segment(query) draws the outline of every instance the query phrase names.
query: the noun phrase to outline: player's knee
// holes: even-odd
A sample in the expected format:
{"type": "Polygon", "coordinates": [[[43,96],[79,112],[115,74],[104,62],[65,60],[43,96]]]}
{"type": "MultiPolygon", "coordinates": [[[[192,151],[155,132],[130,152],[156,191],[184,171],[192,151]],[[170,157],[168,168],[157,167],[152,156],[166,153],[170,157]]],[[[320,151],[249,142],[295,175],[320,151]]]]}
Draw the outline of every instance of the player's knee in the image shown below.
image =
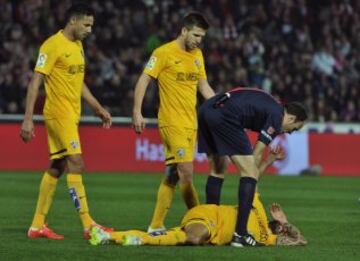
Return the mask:
{"type": "Polygon", "coordinates": [[[179,180],[179,176],[177,171],[177,167],[176,164],[169,164],[171,165],[167,165],[166,168],[165,175],[166,173],[166,179],[165,179],[167,184],[172,186],[176,186],[179,180]]]}
{"type": "Polygon", "coordinates": [[[52,160],[50,167],[47,172],[52,176],[56,178],[58,178],[64,174],[66,167],[66,160],[64,159],[54,159],[56,160],[52,160]]]}
{"type": "Polygon", "coordinates": [[[193,168],[192,163],[179,163],[177,167],[177,169],[180,181],[183,183],[191,183],[193,178],[193,168]]]}
{"type": "Polygon", "coordinates": [[[230,163],[230,159],[229,157],[221,156],[222,157],[216,156],[214,156],[210,158],[210,164],[212,172],[213,172],[216,174],[221,174],[225,173],[230,163]]]}
{"type": "Polygon", "coordinates": [[[67,156],[67,162],[68,168],[70,173],[81,173],[83,172],[85,168],[83,160],[81,156],[82,155],[67,156]]]}
{"type": "Polygon", "coordinates": [[[247,168],[242,171],[241,176],[244,177],[249,177],[253,178],[257,180],[259,176],[259,172],[258,168],[254,167],[249,167],[251,168],[247,168]]]}

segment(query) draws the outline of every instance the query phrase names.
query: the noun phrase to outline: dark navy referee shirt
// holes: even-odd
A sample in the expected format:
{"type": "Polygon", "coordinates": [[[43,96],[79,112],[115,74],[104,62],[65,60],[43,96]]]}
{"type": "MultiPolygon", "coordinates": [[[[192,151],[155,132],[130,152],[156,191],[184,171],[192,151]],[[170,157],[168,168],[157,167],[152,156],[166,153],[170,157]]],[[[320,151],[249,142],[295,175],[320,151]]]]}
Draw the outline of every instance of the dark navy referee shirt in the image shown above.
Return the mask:
{"type": "Polygon", "coordinates": [[[221,109],[224,116],[229,120],[234,120],[238,123],[240,123],[243,128],[258,132],[260,137],[258,139],[267,145],[272,141],[274,137],[281,133],[282,122],[284,113],[284,107],[273,97],[267,93],[259,89],[251,88],[243,88],[239,87],[228,92],[232,96],[224,102],[224,105],[221,109]]]}

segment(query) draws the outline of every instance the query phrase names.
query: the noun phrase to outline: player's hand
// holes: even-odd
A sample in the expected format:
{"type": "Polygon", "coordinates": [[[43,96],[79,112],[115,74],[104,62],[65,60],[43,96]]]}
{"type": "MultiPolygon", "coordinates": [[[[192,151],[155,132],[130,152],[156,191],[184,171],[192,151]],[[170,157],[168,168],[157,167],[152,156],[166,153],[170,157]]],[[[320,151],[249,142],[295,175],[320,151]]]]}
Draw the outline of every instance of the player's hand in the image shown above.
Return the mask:
{"type": "Polygon", "coordinates": [[[112,123],[112,118],[109,112],[102,107],[96,111],[96,113],[100,119],[101,119],[103,124],[103,128],[109,129],[111,127],[112,123]]]}
{"type": "Polygon", "coordinates": [[[31,120],[24,120],[21,126],[20,135],[21,139],[26,143],[32,140],[32,139],[35,135],[34,132],[34,128],[33,121],[31,120]]]}
{"type": "Polygon", "coordinates": [[[142,115],[140,114],[136,114],[134,113],[132,120],[133,128],[137,134],[141,134],[145,127],[145,121],[142,115]]]}
{"type": "Polygon", "coordinates": [[[276,146],[270,150],[269,159],[269,160],[274,161],[279,160],[283,160],[285,157],[285,152],[281,146],[278,145],[276,146]]]}
{"type": "Polygon", "coordinates": [[[270,213],[272,218],[277,221],[281,223],[281,224],[285,224],[289,222],[288,221],[286,214],[283,211],[281,207],[278,203],[274,203],[270,205],[270,213]]]}

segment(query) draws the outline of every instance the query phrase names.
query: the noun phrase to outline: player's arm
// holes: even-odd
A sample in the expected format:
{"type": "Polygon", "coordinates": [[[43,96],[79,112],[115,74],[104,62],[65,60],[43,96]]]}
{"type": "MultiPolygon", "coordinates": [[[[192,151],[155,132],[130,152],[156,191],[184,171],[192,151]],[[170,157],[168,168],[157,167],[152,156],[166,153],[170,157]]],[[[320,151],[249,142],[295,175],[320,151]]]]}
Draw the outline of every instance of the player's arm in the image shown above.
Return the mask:
{"type": "MultiPolygon", "coordinates": [[[[259,167],[263,159],[263,156],[265,149],[267,146],[266,144],[258,140],[255,145],[254,148],[253,153],[255,160],[256,166],[259,167]]],[[[262,173],[260,169],[260,174],[262,173]]]]}
{"type": "MultiPolygon", "coordinates": [[[[260,168],[260,165],[263,159],[263,154],[265,150],[265,149],[273,140],[278,134],[280,129],[281,124],[277,121],[275,121],[273,116],[269,115],[267,118],[266,122],[263,127],[260,131],[259,134],[258,139],[255,145],[253,154],[255,158],[255,162],[257,167],[260,168]]],[[[261,170],[259,173],[262,174],[261,170]]]]}
{"type": "Polygon", "coordinates": [[[283,160],[285,157],[285,153],[283,149],[279,146],[277,146],[269,151],[271,152],[267,158],[268,159],[263,159],[260,164],[259,167],[259,171],[260,175],[263,175],[267,168],[271,165],[277,160],[283,160]]]}
{"type": "Polygon", "coordinates": [[[110,128],[112,124],[112,119],[110,113],[102,107],[98,101],[92,94],[86,84],[84,82],[82,90],[82,97],[89,105],[95,112],[102,121],[104,129],[105,128],[110,128]]]}
{"type": "Polygon", "coordinates": [[[44,75],[38,72],[34,72],[31,79],[29,84],[28,87],[26,99],[26,105],[24,118],[21,127],[20,136],[25,143],[29,142],[34,136],[33,114],[35,104],[41,84],[43,83],[44,75]]]}
{"type": "Polygon", "coordinates": [[[145,121],[142,115],[141,109],[146,90],[152,78],[152,77],[145,73],[142,73],[139,78],[136,84],[134,94],[133,115],[132,119],[133,127],[136,133],[140,134],[143,130],[145,127],[145,121]]]}
{"type": "Polygon", "coordinates": [[[214,96],[215,94],[213,90],[206,79],[200,79],[198,83],[198,90],[205,99],[208,99],[214,96]]]}

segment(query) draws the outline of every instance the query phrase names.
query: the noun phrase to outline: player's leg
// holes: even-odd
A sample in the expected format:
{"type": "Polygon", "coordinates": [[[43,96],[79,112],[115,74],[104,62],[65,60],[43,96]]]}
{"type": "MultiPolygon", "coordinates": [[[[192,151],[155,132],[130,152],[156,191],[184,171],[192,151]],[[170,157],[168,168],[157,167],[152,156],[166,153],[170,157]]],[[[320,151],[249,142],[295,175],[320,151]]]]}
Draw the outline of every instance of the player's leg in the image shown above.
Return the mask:
{"type": "Polygon", "coordinates": [[[55,233],[51,229],[47,228],[45,221],[49,210],[52,204],[54,194],[56,189],[58,178],[64,173],[65,167],[65,159],[56,159],[51,162],[50,167],[44,174],[41,181],[39,189],[39,193],[35,212],[33,220],[30,228],[28,232],[28,237],[31,238],[45,237],[55,239],[61,239],[64,237],[55,233]]]}
{"type": "Polygon", "coordinates": [[[63,120],[59,120],[58,122],[61,128],[62,136],[61,134],[62,139],[61,140],[66,148],[66,152],[65,153],[66,157],[67,177],[67,183],[69,190],[70,195],[75,207],[79,214],[84,230],[84,238],[88,239],[90,227],[96,224],[90,215],[87,200],[85,189],[82,178],[82,174],[84,170],[84,164],[82,156],[81,146],[80,139],[78,131],[78,122],[70,119],[63,120]]]}
{"type": "Polygon", "coordinates": [[[169,127],[163,127],[159,129],[160,138],[163,144],[164,149],[165,161],[166,168],[165,169],[165,176],[162,180],[160,184],[158,189],[155,207],[151,221],[147,231],[150,233],[155,233],[165,231],[164,221],[167,214],[171,206],[177,183],[179,179],[177,171],[177,166],[174,161],[175,157],[173,154],[171,143],[171,139],[172,133],[169,127]]]}
{"type": "Polygon", "coordinates": [[[51,165],[49,169],[44,174],[40,184],[37,205],[33,221],[31,227],[28,232],[28,237],[32,238],[45,237],[57,239],[61,239],[62,236],[53,235],[52,231],[45,226],[45,219],[51,205],[53,196],[56,189],[58,178],[63,174],[66,167],[64,157],[67,151],[66,145],[63,141],[65,140],[61,125],[58,120],[52,119],[54,120],[45,120],[45,124],[50,155],[51,165]]]}
{"type": "Polygon", "coordinates": [[[219,155],[229,155],[232,161],[235,165],[238,171],[241,176],[238,191],[238,205],[237,224],[232,243],[233,246],[251,246],[256,245],[256,242],[252,236],[247,233],[247,223],[255,192],[257,181],[259,175],[257,166],[256,166],[251,144],[246,134],[241,125],[233,122],[221,121],[221,124],[214,125],[211,131],[216,145],[216,149],[219,155]]]}
{"type": "Polygon", "coordinates": [[[180,180],[179,184],[181,193],[184,201],[189,209],[199,204],[197,193],[192,181],[193,166],[192,162],[182,162],[175,164],[177,163],[170,164],[166,166],[166,173],[165,177],[159,187],[157,196],[157,200],[152,220],[150,226],[148,230],[149,233],[156,232],[164,229],[164,221],[169,209],[170,209],[172,203],[173,197],[178,181],[180,180]]]}
{"type": "Polygon", "coordinates": [[[93,245],[98,245],[107,244],[111,242],[114,242],[121,245],[142,245],[143,243],[142,238],[148,236],[149,236],[146,232],[137,230],[121,231],[116,231],[108,232],[104,231],[101,227],[96,227],[96,226],[91,228],[89,242],[93,245]]]}
{"type": "Polygon", "coordinates": [[[210,169],[210,174],[208,177],[206,185],[206,204],[214,204],[219,205],[220,203],[222,185],[224,180],[225,174],[226,171],[229,163],[229,158],[226,156],[220,156],[216,154],[212,154],[214,155],[209,155],[208,158],[210,169]]]}
{"type": "Polygon", "coordinates": [[[218,111],[208,105],[202,105],[199,111],[199,120],[198,124],[199,128],[199,151],[207,154],[210,169],[210,173],[207,180],[206,189],[206,204],[220,204],[221,190],[225,175],[229,161],[229,157],[220,155],[228,155],[226,154],[219,154],[219,149],[221,150],[224,145],[221,139],[227,136],[227,134],[219,133],[217,125],[218,126],[222,118],[218,111]]]}
{"type": "Polygon", "coordinates": [[[89,241],[91,245],[97,245],[106,244],[110,242],[114,242],[121,245],[125,246],[146,245],[171,246],[184,244],[186,241],[186,233],[179,227],[171,229],[165,232],[161,235],[154,236],[150,235],[147,232],[136,230],[107,232],[97,227],[91,228],[91,237],[89,241]]]}
{"type": "Polygon", "coordinates": [[[90,227],[95,226],[100,227],[106,231],[111,231],[114,229],[110,228],[104,227],[96,223],[91,216],[89,212],[89,208],[88,206],[86,193],[82,178],[82,174],[81,174],[84,170],[84,166],[83,159],[81,154],[73,154],[75,155],[70,155],[66,157],[67,167],[68,172],[67,177],[67,182],[69,193],[75,207],[79,214],[84,230],[83,235],[85,239],[89,239],[90,227]]]}
{"type": "Polygon", "coordinates": [[[137,231],[127,231],[124,236],[120,240],[116,240],[116,242],[125,246],[136,245],[145,245],[164,246],[168,246],[183,245],[186,241],[186,234],[181,228],[177,227],[166,231],[166,232],[160,235],[153,236],[143,232],[137,231]]]}
{"type": "Polygon", "coordinates": [[[199,202],[198,195],[193,183],[193,163],[191,162],[179,162],[177,165],[177,169],[179,177],[179,184],[182,197],[188,209],[190,209],[194,207],[195,206],[199,205],[199,202]]]}
{"type": "Polygon", "coordinates": [[[164,222],[166,216],[170,208],[172,203],[173,197],[179,178],[177,172],[177,168],[176,164],[167,164],[165,171],[165,176],[159,186],[157,194],[157,198],[155,207],[153,215],[148,231],[149,233],[165,231],[164,222]]]}
{"type": "Polygon", "coordinates": [[[188,209],[190,209],[199,204],[198,194],[193,183],[193,176],[194,170],[193,163],[196,144],[197,134],[196,130],[192,129],[184,128],[177,133],[177,142],[174,147],[175,147],[175,159],[177,163],[177,169],[179,177],[179,185],[181,194],[184,201],[188,209]]]}
{"type": "Polygon", "coordinates": [[[238,210],[237,223],[235,233],[231,245],[236,247],[249,246],[255,246],[258,244],[252,236],[248,234],[247,227],[248,219],[255,193],[257,183],[257,179],[259,175],[255,162],[253,155],[232,155],[231,158],[235,165],[241,175],[239,187],[238,192],[239,212],[238,210]]]}
{"type": "Polygon", "coordinates": [[[197,194],[192,182],[193,167],[192,162],[194,155],[194,151],[196,135],[196,130],[190,129],[170,127],[164,127],[159,129],[161,138],[164,146],[165,162],[166,166],[165,177],[159,187],[157,195],[157,201],[151,223],[147,232],[155,232],[160,230],[164,230],[164,221],[170,207],[171,207],[173,196],[178,181],[180,180],[180,187],[181,193],[188,207],[191,207],[198,204],[198,199],[197,194]]]}
{"type": "Polygon", "coordinates": [[[67,167],[68,171],[67,178],[67,182],[69,193],[74,205],[80,216],[84,230],[89,228],[94,222],[90,215],[86,195],[85,188],[83,184],[82,177],[82,173],[84,170],[84,165],[83,160],[81,154],[77,154],[73,155],[70,155],[66,158],[67,162],[67,167]]]}

